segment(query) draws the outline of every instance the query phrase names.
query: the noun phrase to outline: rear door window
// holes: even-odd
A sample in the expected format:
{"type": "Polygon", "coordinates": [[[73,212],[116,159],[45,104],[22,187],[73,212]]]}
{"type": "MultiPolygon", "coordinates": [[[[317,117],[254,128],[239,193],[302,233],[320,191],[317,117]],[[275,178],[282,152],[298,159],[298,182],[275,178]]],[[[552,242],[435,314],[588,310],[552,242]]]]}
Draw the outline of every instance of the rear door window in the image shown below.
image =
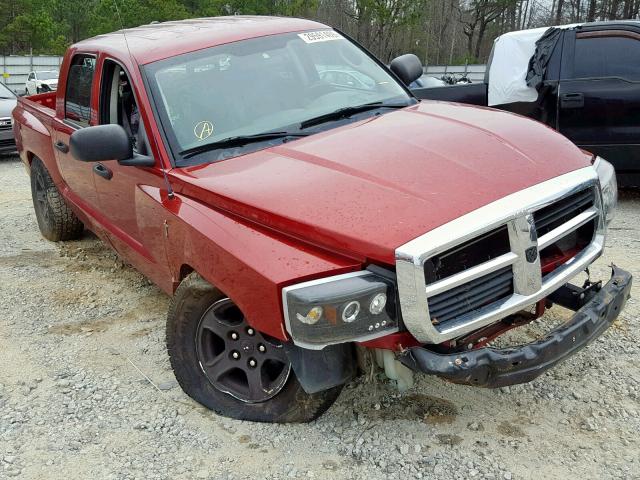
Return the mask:
{"type": "Polygon", "coordinates": [[[65,102],[65,118],[74,122],[81,126],[88,126],[91,112],[91,94],[93,79],[95,71],[95,57],[87,55],[76,55],[72,61],[67,79],[65,102]]]}

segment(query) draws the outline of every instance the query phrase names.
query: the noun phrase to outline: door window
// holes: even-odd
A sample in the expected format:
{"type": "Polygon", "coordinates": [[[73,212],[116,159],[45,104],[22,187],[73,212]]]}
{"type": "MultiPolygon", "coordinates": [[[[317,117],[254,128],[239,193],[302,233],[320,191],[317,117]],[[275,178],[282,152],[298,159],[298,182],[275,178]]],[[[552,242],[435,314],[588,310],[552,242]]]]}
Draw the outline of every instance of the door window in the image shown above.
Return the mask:
{"type": "Polygon", "coordinates": [[[119,65],[112,61],[107,60],[103,71],[101,93],[100,118],[102,124],[118,124],[122,126],[131,139],[134,150],[138,153],[145,155],[149,152],[144,129],[141,122],[140,113],[130,80],[125,70],[119,65]]]}
{"type": "Polygon", "coordinates": [[[30,81],[34,80],[35,76],[35,74],[34,73],[30,73],[28,79],[30,81]]]}
{"type": "Polygon", "coordinates": [[[84,55],[76,55],[73,59],[68,73],[65,101],[65,118],[83,126],[88,126],[89,124],[91,109],[91,93],[92,85],[95,69],[95,57],[84,55]]]}
{"type": "Polygon", "coordinates": [[[596,36],[587,38],[576,38],[574,60],[574,73],[573,78],[587,78],[618,77],[631,80],[640,80],[640,40],[627,36],[596,36]]]}

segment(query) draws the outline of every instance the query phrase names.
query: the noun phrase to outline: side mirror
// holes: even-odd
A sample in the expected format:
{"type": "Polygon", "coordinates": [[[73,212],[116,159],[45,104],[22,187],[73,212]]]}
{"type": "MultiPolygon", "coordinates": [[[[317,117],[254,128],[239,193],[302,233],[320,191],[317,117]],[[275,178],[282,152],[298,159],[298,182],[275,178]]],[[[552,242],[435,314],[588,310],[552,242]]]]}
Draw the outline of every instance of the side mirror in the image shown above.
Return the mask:
{"type": "Polygon", "coordinates": [[[73,132],[70,138],[69,144],[71,155],[76,159],[85,162],[98,162],[112,160],[125,160],[133,157],[133,149],[131,141],[128,135],[122,126],[114,124],[107,124],[82,128],[73,132]]]}
{"type": "Polygon", "coordinates": [[[404,84],[408,86],[423,75],[423,67],[419,58],[413,54],[405,54],[392,60],[390,64],[390,68],[400,79],[404,84]]]}

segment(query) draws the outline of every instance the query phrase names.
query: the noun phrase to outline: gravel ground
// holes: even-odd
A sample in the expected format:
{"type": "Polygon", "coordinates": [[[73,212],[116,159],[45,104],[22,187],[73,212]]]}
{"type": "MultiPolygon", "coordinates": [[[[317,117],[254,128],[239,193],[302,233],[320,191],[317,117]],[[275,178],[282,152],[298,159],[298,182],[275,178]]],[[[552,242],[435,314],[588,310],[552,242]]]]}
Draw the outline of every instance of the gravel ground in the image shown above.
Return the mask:
{"type": "MultiPolygon", "coordinates": [[[[286,478],[430,478],[449,479],[472,478],[500,479],[538,478],[640,478],[640,330],[638,323],[640,288],[636,286],[628,306],[614,326],[587,349],[530,384],[495,390],[456,386],[432,377],[418,377],[414,388],[400,396],[389,380],[360,378],[346,387],[336,404],[316,422],[303,425],[267,425],[222,419],[189,399],[175,383],[164,348],[164,325],[168,298],[91,235],[67,244],[50,244],[39,236],[32,208],[28,178],[16,157],[0,158],[0,403],[0,478],[130,479],[181,478],[223,479],[286,478]]],[[[607,277],[607,263],[614,262],[640,276],[640,193],[624,191],[604,256],[592,270],[593,276],[607,277]]],[[[536,324],[516,330],[515,340],[528,340],[545,326],[536,324]]],[[[545,318],[556,321],[568,315],[567,311],[549,312],[545,318]]]]}

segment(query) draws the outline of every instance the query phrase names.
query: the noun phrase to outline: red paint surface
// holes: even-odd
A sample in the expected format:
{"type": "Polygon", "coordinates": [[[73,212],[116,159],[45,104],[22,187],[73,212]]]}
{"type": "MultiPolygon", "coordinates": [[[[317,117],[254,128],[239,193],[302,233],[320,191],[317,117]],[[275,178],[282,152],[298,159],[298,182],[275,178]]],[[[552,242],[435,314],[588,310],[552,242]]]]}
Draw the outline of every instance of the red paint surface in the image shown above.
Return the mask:
{"type": "Polygon", "coordinates": [[[87,226],[169,294],[173,292],[184,273],[195,270],[238,303],[253,326],[275,337],[286,339],[281,310],[281,287],[300,281],[357,270],[371,262],[393,266],[396,247],[436,227],[506,195],[589,164],[591,159],[560,135],[536,122],[505,112],[444,103],[428,102],[275,147],[213,164],[185,169],[172,169],[140,75],[139,65],[188,51],[246,38],[325,27],[305,20],[232,17],[219,20],[199,20],[147,26],[127,31],[132,57],[120,34],[108,34],[76,44],[67,53],[63,62],[54,109],[51,95],[19,99],[15,112],[17,145],[27,166],[35,155],[43,160],[67,201],[87,226]],[[93,53],[98,57],[93,87],[91,124],[97,124],[100,76],[105,58],[117,59],[129,72],[157,165],[151,168],[122,167],[114,162],[107,162],[115,174],[110,182],[93,175],[91,166],[54,151],[52,144],[58,140],[67,142],[72,129],[64,122],[64,97],[69,61],[76,52],[93,53]],[[170,201],[162,174],[164,166],[177,197],[170,201]]]}

